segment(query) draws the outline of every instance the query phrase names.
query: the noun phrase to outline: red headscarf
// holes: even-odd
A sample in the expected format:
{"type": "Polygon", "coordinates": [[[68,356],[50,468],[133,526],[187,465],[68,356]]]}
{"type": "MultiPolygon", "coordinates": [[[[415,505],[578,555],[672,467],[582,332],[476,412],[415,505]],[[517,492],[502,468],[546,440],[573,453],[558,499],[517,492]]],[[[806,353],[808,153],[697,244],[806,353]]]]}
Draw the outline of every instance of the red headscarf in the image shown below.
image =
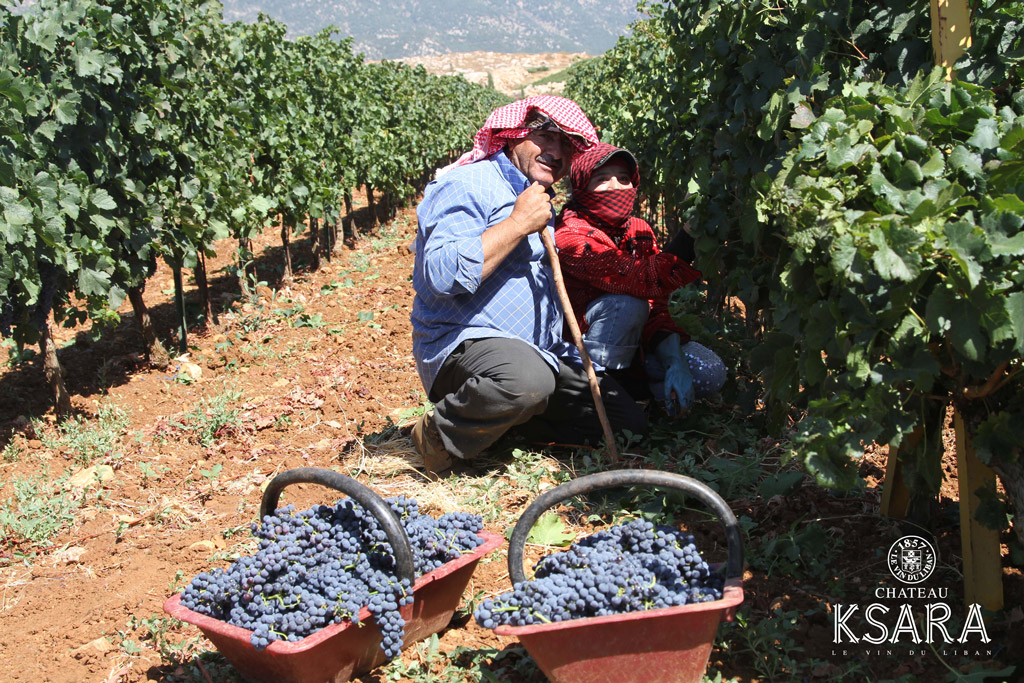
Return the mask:
{"type": "Polygon", "coordinates": [[[567,135],[577,149],[581,151],[598,142],[596,131],[578,105],[571,100],[559,96],[545,95],[523,99],[496,109],[474,136],[474,147],[452,164],[438,170],[436,175],[440,176],[456,167],[477,162],[502,149],[509,139],[525,138],[532,130],[524,126],[530,110],[538,110],[549,117],[560,130],[567,135]]]}
{"type": "Polygon", "coordinates": [[[570,173],[571,198],[566,207],[565,219],[578,217],[600,227],[616,229],[621,228],[632,215],[634,208],[639,180],[638,166],[635,158],[629,151],[603,142],[599,142],[573,157],[570,173]],[[595,171],[614,158],[620,158],[631,170],[632,188],[597,192],[586,189],[595,171]]]}

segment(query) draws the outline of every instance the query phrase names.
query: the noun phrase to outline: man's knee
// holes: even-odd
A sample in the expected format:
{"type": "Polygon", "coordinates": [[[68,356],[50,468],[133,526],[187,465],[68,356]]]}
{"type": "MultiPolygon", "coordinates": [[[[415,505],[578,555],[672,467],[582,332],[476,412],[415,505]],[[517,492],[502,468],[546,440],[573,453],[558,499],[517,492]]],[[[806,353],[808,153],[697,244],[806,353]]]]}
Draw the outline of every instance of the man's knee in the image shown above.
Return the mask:
{"type": "Polygon", "coordinates": [[[506,400],[510,411],[532,414],[538,414],[543,411],[549,398],[556,388],[556,378],[550,367],[542,361],[538,363],[525,364],[518,373],[507,377],[501,384],[500,389],[506,400]]]}
{"type": "Polygon", "coordinates": [[[469,376],[463,389],[472,386],[473,390],[464,397],[466,401],[488,405],[495,414],[531,416],[543,411],[551,394],[555,391],[556,379],[552,369],[536,349],[522,340],[502,338],[489,338],[471,343],[462,361],[464,369],[469,376]]]}

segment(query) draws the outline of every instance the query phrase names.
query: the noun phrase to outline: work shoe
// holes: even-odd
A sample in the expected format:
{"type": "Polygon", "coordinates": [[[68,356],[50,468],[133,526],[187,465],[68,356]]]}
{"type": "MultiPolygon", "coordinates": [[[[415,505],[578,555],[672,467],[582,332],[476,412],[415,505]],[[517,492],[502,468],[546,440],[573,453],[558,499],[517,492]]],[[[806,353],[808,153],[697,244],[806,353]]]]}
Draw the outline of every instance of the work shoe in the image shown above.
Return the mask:
{"type": "Polygon", "coordinates": [[[423,459],[423,466],[427,473],[437,475],[443,473],[451,468],[453,464],[452,458],[445,448],[443,442],[435,424],[433,410],[423,414],[411,430],[411,439],[416,450],[423,459]]]}

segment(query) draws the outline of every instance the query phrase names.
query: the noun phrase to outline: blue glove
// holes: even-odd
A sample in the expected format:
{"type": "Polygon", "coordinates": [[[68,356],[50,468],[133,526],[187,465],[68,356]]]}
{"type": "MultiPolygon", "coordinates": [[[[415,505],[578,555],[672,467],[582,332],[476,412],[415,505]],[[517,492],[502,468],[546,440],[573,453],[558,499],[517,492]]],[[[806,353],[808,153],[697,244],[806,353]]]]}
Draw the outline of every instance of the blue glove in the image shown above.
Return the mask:
{"type": "Polygon", "coordinates": [[[669,415],[674,415],[676,405],[682,409],[688,408],[694,398],[694,391],[693,380],[688,363],[682,351],[678,334],[672,334],[658,344],[655,351],[665,370],[664,391],[664,398],[669,415]]]}

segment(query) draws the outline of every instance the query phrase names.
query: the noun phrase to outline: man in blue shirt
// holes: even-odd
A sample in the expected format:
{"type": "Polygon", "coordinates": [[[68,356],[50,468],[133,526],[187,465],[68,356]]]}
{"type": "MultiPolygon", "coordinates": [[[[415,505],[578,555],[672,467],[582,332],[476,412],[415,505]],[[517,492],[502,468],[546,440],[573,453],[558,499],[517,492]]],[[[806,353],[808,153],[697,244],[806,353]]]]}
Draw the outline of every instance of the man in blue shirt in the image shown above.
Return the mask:
{"type": "MultiPolygon", "coordinates": [[[[576,104],[562,97],[544,96],[524,99],[496,110],[475,137],[474,149],[440,172],[427,188],[417,212],[418,224],[414,273],[413,349],[420,377],[434,407],[413,427],[412,438],[428,472],[441,473],[457,462],[471,460],[513,427],[530,440],[565,443],[599,442],[602,432],[582,362],[575,347],[563,341],[563,319],[552,274],[539,233],[553,228],[552,185],[567,174],[573,154],[597,142],[596,132],[576,104]]],[[[612,428],[642,435],[648,425],[642,410],[611,377],[604,376],[598,382],[612,428]]]]}

